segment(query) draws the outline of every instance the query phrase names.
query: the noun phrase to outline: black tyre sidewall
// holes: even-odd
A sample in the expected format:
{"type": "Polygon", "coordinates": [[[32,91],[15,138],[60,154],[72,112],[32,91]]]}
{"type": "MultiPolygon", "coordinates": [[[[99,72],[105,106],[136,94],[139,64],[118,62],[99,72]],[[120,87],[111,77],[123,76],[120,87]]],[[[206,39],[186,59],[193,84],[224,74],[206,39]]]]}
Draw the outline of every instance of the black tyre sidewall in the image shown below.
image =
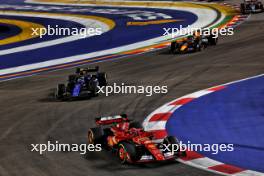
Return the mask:
{"type": "Polygon", "coordinates": [[[62,99],[65,92],[66,88],[64,84],[58,84],[55,94],[55,98],[60,99],[62,99]]]}
{"type": "Polygon", "coordinates": [[[108,85],[107,84],[107,74],[103,72],[99,73],[98,72],[98,77],[99,85],[100,87],[108,85]]]}
{"type": "MultiPolygon", "coordinates": [[[[123,148],[124,146],[125,151],[129,154],[130,158],[131,161],[134,162],[138,161],[141,157],[137,152],[137,150],[135,144],[128,142],[121,142],[118,146],[118,152],[122,146],[123,148]]],[[[120,161],[123,163],[127,163],[129,161],[120,161]]]]}
{"type": "MultiPolygon", "coordinates": [[[[102,144],[104,143],[103,139],[104,141],[104,132],[102,128],[100,127],[98,127],[94,128],[90,128],[88,131],[88,139],[91,132],[93,136],[93,142],[91,143],[96,144],[102,144]]],[[[89,142],[89,139],[88,140],[89,142]]]]}

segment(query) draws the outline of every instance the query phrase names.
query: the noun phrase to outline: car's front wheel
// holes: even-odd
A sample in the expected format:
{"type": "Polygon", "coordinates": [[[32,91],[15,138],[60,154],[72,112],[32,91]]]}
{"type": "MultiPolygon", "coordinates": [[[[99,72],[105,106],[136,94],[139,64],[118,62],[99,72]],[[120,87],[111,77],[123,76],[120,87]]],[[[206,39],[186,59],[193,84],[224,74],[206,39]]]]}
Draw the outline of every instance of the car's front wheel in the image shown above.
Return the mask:
{"type": "Polygon", "coordinates": [[[170,150],[165,152],[173,152],[173,153],[175,157],[176,158],[180,156],[186,156],[186,151],[181,149],[183,148],[182,147],[179,141],[176,137],[172,136],[166,136],[168,137],[164,138],[163,145],[168,145],[167,149],[168,149],[170,150]]]}
{"type": "Polygon", "coordinates": [[[141,156],[137,153],[136,146],[134,144],[126,142],[121,142],[118,146],[118,156],[120,160],[120,161],[122,164],[129,163],[137,162],[140,158],[141,156]]]}
{"type": "Polygon", "coordinates": [[[103,72],[102,73],[98,73],[99,86],[102,87],[103,86],[107,86],[107,74],[103,72]]]}

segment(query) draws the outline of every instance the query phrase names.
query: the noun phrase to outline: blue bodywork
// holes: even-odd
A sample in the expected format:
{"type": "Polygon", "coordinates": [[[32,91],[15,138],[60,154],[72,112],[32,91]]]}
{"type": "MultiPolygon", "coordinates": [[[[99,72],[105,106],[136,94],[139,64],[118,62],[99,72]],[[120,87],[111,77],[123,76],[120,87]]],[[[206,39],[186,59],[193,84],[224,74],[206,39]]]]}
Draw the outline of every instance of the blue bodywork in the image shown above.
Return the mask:
{"type": "Polygon", "coordinates": [[[80,94],[81,93],[81,89],[82,85],[79,83],[77,83],[77,85],[76,83],[72,92],[72,97],[78,97],[80,94]]]}

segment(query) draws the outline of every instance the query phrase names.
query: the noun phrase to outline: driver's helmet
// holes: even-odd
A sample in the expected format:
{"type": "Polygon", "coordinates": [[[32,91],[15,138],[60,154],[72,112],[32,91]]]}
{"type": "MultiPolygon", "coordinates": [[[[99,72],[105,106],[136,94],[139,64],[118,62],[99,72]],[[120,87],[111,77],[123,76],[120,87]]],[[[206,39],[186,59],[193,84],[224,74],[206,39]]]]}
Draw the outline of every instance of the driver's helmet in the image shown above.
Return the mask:
{"type": "Polygon", "coordinates": [[[87,73],[85,69],[80,69],[79,75],[83,76],[87,73]]]}
{"type": "Polygon", "coordinates": [[[123,131],[127,131],[129,128],[129,122],[125,122],[121,123],[119,123],[115,126],[120,130],[123,131]]]}
{"type": "Polygon", "coordinates": [[[96,76],[97,75],[91,75],[91,76],[90,80],[94,82],[98,82],[98,80],[96,76]]]}
{"type": "Polygon", "coordinates": [[[84,77],[82,76],[78,78],[77,81],[79,83],[83,83],[84,81],[84,77]]]}
{"type": "Polygon", "coordinates": [[[194,35],[195,38],[200,38],[201,36],[201,32],[199,31],[195,31],[193,35],[194,35]]]}
{"type": "Polygon", "coordinates": [[[141,129],[134,128],[130,128],[129,131],[130,134],[136,135],[140,133],[141,129]]]}
{"type": "Polygon", "coordinates": [[[86,74],[88,75],[85,75],[85,79],[87,80],[91,80],[92,76],[90,74],[86,74]]]}

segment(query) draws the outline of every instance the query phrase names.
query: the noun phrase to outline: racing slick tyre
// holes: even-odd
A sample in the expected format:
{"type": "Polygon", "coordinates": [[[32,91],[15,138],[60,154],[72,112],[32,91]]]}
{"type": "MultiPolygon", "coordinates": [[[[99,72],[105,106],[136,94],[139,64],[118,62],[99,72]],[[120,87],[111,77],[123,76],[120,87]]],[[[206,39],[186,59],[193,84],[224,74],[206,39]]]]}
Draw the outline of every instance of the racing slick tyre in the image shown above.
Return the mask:
{"type": "Polygon", "coordinates": [[[262,12],[264,12],[264,9],[263,4],[260,4],[261,13],[262,12]]]}
{"type": "Polygon", "coordinates": [[[91,90],[91,96],[94,97],[98,97],[99,96],[98,92],[93,90],[92,92],[91,90]]]}
{"type": "Polygon", "coordinates": [[[104,141],[104,132],[102,128],[101,127],[97,127],[95,128],[90,128],[88,131],[88,144],[102,144],[104,143],[103,139],[104,141]]]}
{"type": "Polygon", "coordinates": [[[135,122],[131,122],[129,126],[129,128],[133,128],[142,129],[143,127],[141,123],[136,121],[135,122]]]}
{"type": "Polygon", "coordinates": [[[217,45],[218,41],[218,37],[215,35],[211,34],[208,39],[209,45],[217,45]]]}
{"type": "Polygon", "coordinates": [[[55,97],[56,99],[60,99],[64,98],[64,94],[66,93],[66,88],[64,84],[58,84],[57,88],[55,92],[55,97]]]}
{"type": "Polygon", "coordinates": [[[179,53],[182,54],[187,54],[188,52],[187,48],[186,50],[180,50],[179,53]]]}
{"type": "MultiPolygon", "coordinates": [[[[171,153],[173,150],[175,157],[183,156],[186,156],[186,151],[181,151],[181,147],[179,141],[176,137],[172,136],[167,136],[165,139],[164,137],[163,144],[168,145],[169,145],[168,149],[169,149],[171,153]],[[177,149],[175,152],[175,146],[176,148],[177,146],[176,150],[177,149]]],[[[167,152],[169,151],[164,151],[167,152]]]]}
{"type": "Polygon", "coordinates": [[[107,74],[103,72],[102,73],[98,73],[99,86],[101,87],[102,86],[106,86],[107,84],[107,74]]]}
{"type": "Polygon", "coordinates": [[[202,51],[206,49],[207,47],[207,45],[203,43],[201,43],[200,47],[200,51],[202,51]]]}
{"type": "Polygon", "coordinates": [[[137,152],[136,147],[134,144],[126,142],[121,142],[118,146],[118,156],[121,162],[121,164],[122,164],[137,162],[139,159],[140,161],[141,155],[137,152]]]}
{"type": "MultiPolygon", "coordinates": [[[[92,97],[96,97],[99,96],[98,90],[99,90],[96,85],[90,84],[89,88],[90,92],[90,94],[92,97]]],[[[91,83],[91,82],[90,81],[90,83],[91,83]]]]}
{"type": "Polygon", "coordinates": [[[176,42],[174,41],[175,42],[171,42],[170,52],[173,53],[175,52],[176,48],[176,42]]]}
{"type": "Polygon", "coordinates": [[[171,47],[170,50],[172,54],[175,54],[180,52],[180,44],[176,41],[175,41],[171,43],[171,47]]]}
{"type": "Polygon", "coordinates": [[[202,51],[202,46],[198,44],[197,44],[195,48],[195,52],[199,52],[202,51]]]}
{"type": "Polygon", "coordinates": [[[100,85],[99,80],[94,76],[91,77],[93,78],[89,81],[88,85],[89,84],[88,88],[90,91],[91,92],[91,96],[95,97],[99,96],[98,90],[99,90],[98,86],[100,85]]]}

